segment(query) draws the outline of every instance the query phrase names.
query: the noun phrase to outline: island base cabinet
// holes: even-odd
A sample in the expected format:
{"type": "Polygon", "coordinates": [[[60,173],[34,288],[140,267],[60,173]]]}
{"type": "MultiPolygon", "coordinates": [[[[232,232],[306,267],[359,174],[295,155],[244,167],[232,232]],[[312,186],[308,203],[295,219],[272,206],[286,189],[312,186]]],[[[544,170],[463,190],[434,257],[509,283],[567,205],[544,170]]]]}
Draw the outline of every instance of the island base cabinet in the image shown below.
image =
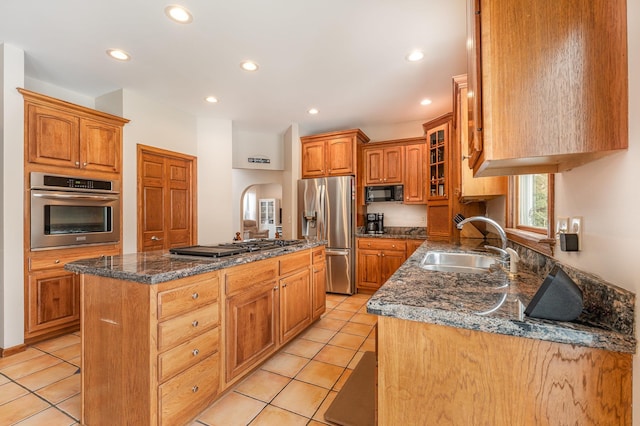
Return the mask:
{"type": "Polygon", "coordinates": [[[406,424],[418,425],[445,424],[486,425],[529,425],[572,424],[631,425],[632,369],[632,355],[572,345],[449,327],[387,317],[378,317],[378,416],[380,426],[406,424]]]}

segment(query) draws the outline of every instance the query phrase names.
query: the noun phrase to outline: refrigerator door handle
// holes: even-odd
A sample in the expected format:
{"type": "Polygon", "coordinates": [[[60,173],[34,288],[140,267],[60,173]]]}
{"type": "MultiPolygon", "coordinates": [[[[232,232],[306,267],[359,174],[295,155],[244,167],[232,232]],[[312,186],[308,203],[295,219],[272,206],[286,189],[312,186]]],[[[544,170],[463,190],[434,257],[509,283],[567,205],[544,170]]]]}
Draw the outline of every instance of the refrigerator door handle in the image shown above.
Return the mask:
{"type": "Polygon", "coordinates": [[[345,256],[350,254],[349,250],[340,250],[326,249],[325,253],[326,253],[327,256],[345,256]]]}

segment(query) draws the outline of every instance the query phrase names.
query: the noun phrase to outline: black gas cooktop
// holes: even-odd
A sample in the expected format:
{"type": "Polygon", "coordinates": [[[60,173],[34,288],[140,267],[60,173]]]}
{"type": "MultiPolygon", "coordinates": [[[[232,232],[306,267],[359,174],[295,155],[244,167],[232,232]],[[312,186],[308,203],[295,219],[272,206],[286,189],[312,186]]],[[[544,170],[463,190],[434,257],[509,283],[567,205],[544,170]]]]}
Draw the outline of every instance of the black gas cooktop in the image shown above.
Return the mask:
{"type": "Polygon", "coordinates": [[[260,239],[250,240],[212,245],[201,245],[173,248],[169,250],[171,254],[197,256],[218,258],[252,252],[274,249],[303,243],[303,240],[260,239]]]}

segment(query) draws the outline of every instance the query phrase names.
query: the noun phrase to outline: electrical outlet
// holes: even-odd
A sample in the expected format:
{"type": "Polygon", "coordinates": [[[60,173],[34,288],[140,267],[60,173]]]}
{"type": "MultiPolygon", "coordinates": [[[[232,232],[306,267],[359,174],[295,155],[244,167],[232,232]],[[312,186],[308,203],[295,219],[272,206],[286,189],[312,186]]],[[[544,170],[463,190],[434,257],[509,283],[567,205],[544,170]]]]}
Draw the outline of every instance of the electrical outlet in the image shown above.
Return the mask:
{"type": "Polygon", "coordinates": [[[569,218],[567,217],[557,217],[556,226],[556,235],[557,237],[560,233],[564,233],[569,232],[569,218]]]}
{"type": "Polygon", "coordinates": [[[582,217],[578,216],[570,219],[569,228],[568,232],[572,233],[577,234],[578,238],[578,246],[579,250],[581,250],[582,238],[582,217]]]}
{"type": "Polygon", "coordinates": [[[421,216],[420,219],[420,223],[424,223],[422,224],[426,223],[426,218],[425,216],[421,216]]]}

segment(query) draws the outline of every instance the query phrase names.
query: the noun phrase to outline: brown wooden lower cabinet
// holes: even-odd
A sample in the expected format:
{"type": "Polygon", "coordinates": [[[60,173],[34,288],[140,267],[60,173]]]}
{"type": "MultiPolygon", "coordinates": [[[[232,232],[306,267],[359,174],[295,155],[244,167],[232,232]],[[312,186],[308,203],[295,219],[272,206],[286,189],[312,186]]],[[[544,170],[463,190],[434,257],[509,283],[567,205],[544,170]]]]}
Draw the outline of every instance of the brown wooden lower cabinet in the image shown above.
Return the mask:
{"type": "Polygon", "coordinates": [[[80,280],[78,275],[64,270],[65,263],[76,260],[116,254],[120,251],[118,245],[105,245],[88,247],[44,250],[40,251],[27,252],[25,260],[25,310],[24,331],[25,343],[31,344],[57,335],[77,331],[80,327],[80,280]]]}
{"type": "Polygon", "coordinates": [[[434,425],[443,423],[465,425],[537,425],[560,424],[631,425],[632,367],[632,354],[611,352],[605,350],[423,323],[381,316],[378,320],[378,422],[379,426],[398,425],[434,425]]]}
{"type": "Polygon", "coordinates": [[[318,247],[221,270],[153,285],[90,275],[81,275],[82,301],[81,416],[82,424],[93,425],[111,424],[166,425],[187,424],[231,385],[240,380],[283,345],[305,329],[324,312],[325,303],[324,285],[324,247],[318,247]]]}
{"type": "Polygon", "coordinates": [[[356,264],[357,286],[358,292],[362,292],[369,293],[377,291],[387,280],[404,262],[407,257],[405,240],[399,239],[375,238],[357,238],[357,266],[356,264]]]}

